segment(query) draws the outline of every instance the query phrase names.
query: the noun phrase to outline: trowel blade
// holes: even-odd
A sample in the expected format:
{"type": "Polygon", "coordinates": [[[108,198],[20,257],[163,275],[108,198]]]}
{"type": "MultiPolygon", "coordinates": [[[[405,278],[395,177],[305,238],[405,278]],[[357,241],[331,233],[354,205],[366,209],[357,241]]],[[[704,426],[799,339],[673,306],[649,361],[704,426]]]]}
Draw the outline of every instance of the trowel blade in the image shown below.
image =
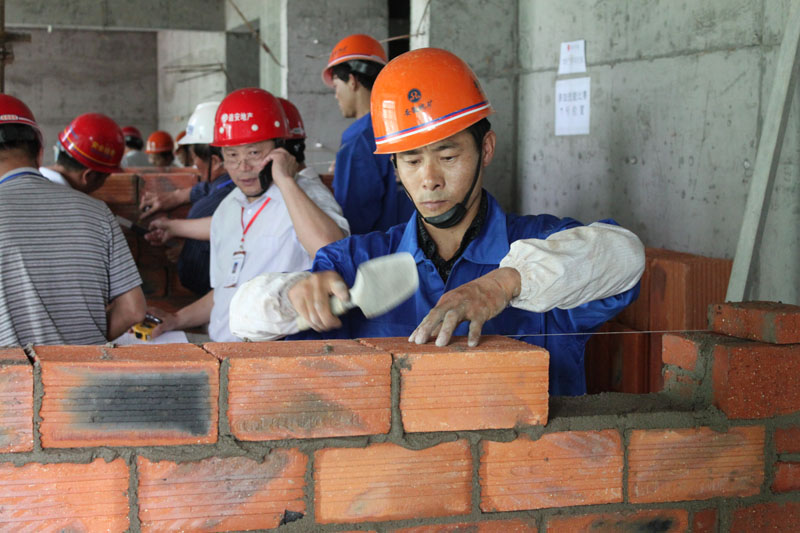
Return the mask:
{"type": "Polygon", "coordinates": [[[353,286],[350,290],[351,302],[358,306],[367,318],[372,318],[383,314],[393,309],[411,297],[417,290],[419,281],[416,263],[412,255],[406,252],[402,252],[376,258],[363,263],[359,266],[353,286]]]}

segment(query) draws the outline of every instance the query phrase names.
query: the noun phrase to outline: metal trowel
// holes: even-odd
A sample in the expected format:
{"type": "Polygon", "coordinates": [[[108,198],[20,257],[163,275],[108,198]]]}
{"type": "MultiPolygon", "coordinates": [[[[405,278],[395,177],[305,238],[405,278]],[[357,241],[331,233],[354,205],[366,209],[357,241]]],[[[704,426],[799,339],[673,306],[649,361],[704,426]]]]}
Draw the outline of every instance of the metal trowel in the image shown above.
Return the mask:
{"type": "MultiPolygon", "coordinates": [[[[412,255],[406,252],[401,252],[376,258],[362,263],[358,268],[353,286],[350,290],[350,301],[344,302],[332,295],[330,299],[331,310],[334,315],[339,316],[356,307],[360,308],[366,318],[373,318],[388,312],[410,298],[418,288],[419,280],[415,261],[412,255]]],[[[310,329],[308,322],[299,315],[296,320],[299,331],[310,329]]]]}

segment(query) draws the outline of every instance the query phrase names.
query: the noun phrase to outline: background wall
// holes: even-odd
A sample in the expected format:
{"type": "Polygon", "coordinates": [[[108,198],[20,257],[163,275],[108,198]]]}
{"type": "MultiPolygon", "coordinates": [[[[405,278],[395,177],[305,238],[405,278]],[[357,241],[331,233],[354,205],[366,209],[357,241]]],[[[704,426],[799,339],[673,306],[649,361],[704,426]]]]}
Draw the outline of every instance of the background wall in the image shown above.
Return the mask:
{"type": "MultiPolygon", "coordinates": [[[[589,221],[611,216],[637,233],[647,245],[719,257],[733,257],[757,149],[758,138],[774,74],[773,69],[790,2],[716,0],[699,3],[678,3],[665,1],[592,3],[582,0],[554,3],[543,1],[519,1],[520,66],[517,206],[521,212],[548,212],[589,221]],[[560,42],[585,38],[592,99],[591,135],[586,136],[554,137],[554,90],[560,42]]],[[[800,210],[797,130],[800,125],[795,101],[763,241],[758,246],[757,278],[751,297],[800,302],[799,236],[800,210]]]]}

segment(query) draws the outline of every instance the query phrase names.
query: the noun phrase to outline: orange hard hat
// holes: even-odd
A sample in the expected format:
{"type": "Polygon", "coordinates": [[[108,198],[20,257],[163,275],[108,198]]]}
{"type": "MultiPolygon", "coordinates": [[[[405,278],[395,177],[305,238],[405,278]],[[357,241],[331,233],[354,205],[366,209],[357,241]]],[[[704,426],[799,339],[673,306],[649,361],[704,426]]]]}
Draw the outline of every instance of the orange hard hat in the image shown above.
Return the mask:
{"type": "MultiPolygon", "coordinates": [[[[5,94],[0,93],[0,125],[5,124],[20,124],[28,126],[33,130],[41,145],[42,143],[42,135],[38,125],[36,122],[33,114],[28,106],[18,98],[5,94]]],[[[0,139],[0,142],[8,142],[14,140],[34,140],[32,139],[0,139]]]]}
{"type": "Polygon", "coordinates": [[[371,113],[376,145],[376,154],[393,153],[411,150],[442,140],[463,130],[491,114],[493,110],[476,77],[467,64],[451,52],[435,48],[423,48],[404,53],[391,61],[378,76],[371,92],[371,113]]]}
{"type": "Polygon", "coordinates": [[[260,142],[273,139],[286,139],[289,135],[288,121],[281,105],[277,98],[267,91],[259,88],[247,88],[234,91],[224,98],[216,112],[214,131],[214,139],[211,145],[220,147],[227,146],[235,146],[260,142]]]}
{"type": "Polygon", "coordinates": [[[387,56],[381,44],[371,36],[363,34],[353,34],[341,40],[334,47],[330,55],[328,63],[322,73],[322,79],[326,85],[333,88],[332,72],[332,68],[336,65],[350,61],[357,60],[370,61],[384,66],[387,62],[387,56]]]}
{"type": "Polygon", "coordinates": [[[133,126],[126,126],[121,129],[125,138],[130,137],[137,138],[142,140],[142,135],[139,129],[133,126]]]}
{"type": "Polygon", "coordinates": [[[97,172],[108,173],[121,171],[119,165],[124,153],[124,135],[116,122],[107,116],[99,113],[86,113],[77,117],[59,134],[58,139],[62,147],[71,157],[84,166],[97,172]]]}
{"type": "Polygon", "coordinates": [[[155,153],[172,152],[174,148],[174,143],[171,136],[167,131],[159,130],[152,133],[147,140],[145,150],[146,153],[155,153]]]}
{"type": "Polygon", "coordinates": [[[286,99],[279,97],[278,99],[287,118],[289,130],[289,134],[286,138],[289,140],[294,140],[305,139],[306,135],[302,118],[299,111],[296,106],[286,99]]]}

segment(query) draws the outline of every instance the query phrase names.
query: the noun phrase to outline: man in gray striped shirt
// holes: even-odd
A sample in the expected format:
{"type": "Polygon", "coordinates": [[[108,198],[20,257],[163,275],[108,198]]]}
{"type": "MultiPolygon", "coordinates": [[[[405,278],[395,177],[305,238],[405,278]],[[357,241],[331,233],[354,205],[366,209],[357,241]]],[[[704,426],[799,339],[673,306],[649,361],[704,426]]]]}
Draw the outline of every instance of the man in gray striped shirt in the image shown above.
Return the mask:
{"type": "Polygon", "coordinates": [[[9,95],[0,94],[0,346],[35,344],[101,344],[122,334],[130,327],[144,318],[145,302],[140,286],[141,280],[121,230],[105,204],[82,193],[50,182],[38,172],[42,151],[41,133],[30,110],[23,102],[9,95]]]}

